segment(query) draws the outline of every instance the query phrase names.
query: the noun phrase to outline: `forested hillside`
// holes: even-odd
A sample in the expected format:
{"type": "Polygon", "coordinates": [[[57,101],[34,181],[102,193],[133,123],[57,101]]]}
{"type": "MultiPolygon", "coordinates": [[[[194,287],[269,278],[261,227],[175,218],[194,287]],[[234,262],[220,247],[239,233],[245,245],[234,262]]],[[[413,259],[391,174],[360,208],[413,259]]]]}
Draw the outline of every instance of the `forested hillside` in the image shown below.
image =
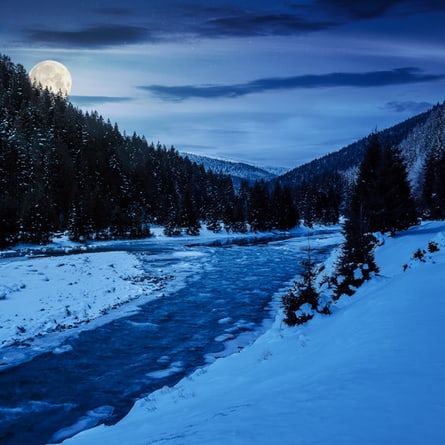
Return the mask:
{"type": "Polygon", "coordinates": [[[216,232],[224,226],[227,230],[247,230],[247,225],[255,231],[274,227],[289,228],[298,223],[289,191],[280,188],[272,194],[265,183],[249,186],[245,183],[236,195],[229,176],[211,172],[183,157],[173,148],[150,144],[142,136],[122,134],[117,125],[105,120],[96,113],[85,113],[75,107],[65,98],[31,86],[26,70],[20,64],[15,64],[6,56],[0,56],[0,247],[22,242],[46,242],[54,232],[67,231],[72,239],[134,237],[150,235],[149,224],[155,223],[163,225],[167,234],[174,235],[184,230],[191,234],[197,234],[202,222],[216,232]]]}
{"type": "MultiPolygon", "coordinates": [[[[280,177],[280,181],[298,186],[305,182],[311,182],[314,178],[335,173],[346,173],[351,170],[358,167],[362,161],[369,142],[369,136],[367,136],[347,146],[338,151],[330,153],[301,166],[295,168],[280,177]]],[[[378,132],[380,141],[385,145],[394,146],[398,145],[417,127],[425,123],[429,118],[432,110],[413,117],[403,122],[392,127],[378,132]]]]}
{"type": "Polygon", "coordinates": [[[332,222],[336,215],[347,213],[348,202],[359,172],[359,167],[373,138],[377,135],[380,144],[384,147],[396,149],[406,169],[418,211],[424,216],[439,215],[440,210],[431,211],[431,207],[438,207],[438,196],[444,195],[445,183],[441,178],[439,164],[444,161],[445,115],[445,104],[438,104],[429,111],[413,117],[393,127],[372,134],[344,148],[291,170],[277,179],[280,184],[288,186],[294,190],[295,202],[303,219],[309,222],[315,221],[332,222]]]}

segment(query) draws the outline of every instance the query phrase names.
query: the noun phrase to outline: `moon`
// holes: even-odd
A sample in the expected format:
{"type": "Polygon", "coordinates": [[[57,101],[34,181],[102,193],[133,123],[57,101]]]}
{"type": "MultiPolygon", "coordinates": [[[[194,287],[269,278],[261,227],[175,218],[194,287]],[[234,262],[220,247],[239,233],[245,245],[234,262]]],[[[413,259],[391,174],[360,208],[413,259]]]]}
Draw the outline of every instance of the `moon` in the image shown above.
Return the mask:
{"type": "Polygon", "coordinates": [[[32,83],[37,86],[40,85],[44,88],[47,88],[56,94],[60,93],[65,96],[70,95],[72,84],[72,78],[70,72],[63,64],[53,60],[45,60],[35,65],[31,70],[29,74],[32,83]]]}

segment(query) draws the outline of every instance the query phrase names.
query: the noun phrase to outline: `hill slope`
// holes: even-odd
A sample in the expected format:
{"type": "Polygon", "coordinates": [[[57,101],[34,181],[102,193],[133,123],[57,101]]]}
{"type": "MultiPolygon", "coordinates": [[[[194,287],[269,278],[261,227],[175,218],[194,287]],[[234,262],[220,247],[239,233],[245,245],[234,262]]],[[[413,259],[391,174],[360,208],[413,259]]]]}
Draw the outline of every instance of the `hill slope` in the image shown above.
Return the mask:
{"type": "MultiPolygon", "coordinates": [[[[332,175],[335,171],[347,175],[351,172],[354,174],[354,171],[362,161],[368,142],[368,137],[366,137],[338,151],[334,152],[296,168],[280,176],[280,182],[297,186],[304,182],[309,182],[314,178],[323,175],[332,175]]],[[[425,132],[430,132],[437,127],[430,121],[435,121],[439,115],[443,115],[445,111],[445,103],[436,106],[431,110],[413,117],[390,128],[378,132],[381,141],[392,146],[401,146],[403,154],[406,153],[409,168],[413,166],[419,156],[424,159],[422,147],[414,148],[413,145],[418,146],[425,137],[423,136],[425,132]]]]}
{"type": "Polygon", "coordinates": [[[137,403],[129,415],[114,427],[100,426],[64,442],[71,445],[87,445],[100,443],[141,445],[151,443],[176,444],[305,444],[370,444],[438,445],[445,443],[443,420],[445,416],[445,352],[443,347],[445,307],[445,295],[440,277],[445,265],[445,223],[428,223],[389,239],[375,253],[382,274],[361,287],[352,298],[345,297],[337,302],[331,316],[320,316],[299,328],[283,328],[278,317],[272,329],[238,354],[217,361],[207,369],[198,371],[172,388],[163,388],[137,403]],[[435,241],[441,250],[425,256],[425,263],[411,258],[417,248],[426,249],[430,241],[435,241]]]}

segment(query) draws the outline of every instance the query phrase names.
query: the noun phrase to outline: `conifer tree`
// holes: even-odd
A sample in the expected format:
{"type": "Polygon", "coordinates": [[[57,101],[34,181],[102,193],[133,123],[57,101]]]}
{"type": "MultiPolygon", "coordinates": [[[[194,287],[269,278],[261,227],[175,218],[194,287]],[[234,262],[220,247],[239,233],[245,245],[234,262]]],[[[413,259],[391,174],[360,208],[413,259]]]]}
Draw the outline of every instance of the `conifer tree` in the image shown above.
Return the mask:
{"type": "Polygon", "coordinates": [[[250,206],[249,207],[249,223],[253,231],[265,231],[271,228],[270,198],[267,184],[263,181],[256,181],[251,191],[249,199],[250,206]]]}
{"type": "Polygon", "coordinates": [[[338,299],[343,294],[352,295],[363,282],[371,277],[371,273],[378,271],[373,252],[375,239],[372,233],[376,226],[376,218],[381,209],[382,204],[379,187],[379,176],[381,172],[381,157],[382,153],[380,144],[376,135],[372,135],[363,161],[360,166],[358,177],[350,199],[347,217],[343,230],[345,239],[334,279],[335,287],[334,299],[338,299]]]}
{"type": "Polygon", "coordinates": [[[289,186],[282,186],[278,181],[271,196],[271,200],[270,211],[272,219],[272,226],[280,230],[287,230],[296,226],[298,221],[298,214],[294,204],[291,190],[289,186]]]}
{"type": "Polygon", "coordinates": [[[408,180],[406,168],[401,157],[399,149],[386,147],[383,148],[383,166],[380,174],[381,180],[381,190],[383,205],[383,212],[381,212],[381,218],[376,227],[375,231],[395,233],[394,232],[405,229],[417,223],[417,212],[414,200],[411,193],[411,188],[408,180]]]}
{"type": "Polygon", "coordinates": [[[348,219],[344,227],[345,241],[337,269],[335,299],[343,294],[352,295],[357,287],[370,278],[372,273],[379,271],[374,259],[373,250],[376,241],[373,232],[394,232],[405,229],[417,221],[416,211],[407,177],[406,169],[397,151],[388,147],[382,147],[377,135],[373,134],[369,138],[369,144],[362,163],[361,163],[357,180],[351,196],[347,215],[348,219]]]}
{"type": "Polygon", "coordinates": [[[314,264],[311,257],[311,252],[310,245],[308,245],[307,254],[307,258],[302,261],[303,271],[300,280],[294,282],[294,286],[281,298],[282,305],[285,316],[284,322],[290,326],[302,324],[313,318],[315,313],[330,314],[328,305],[321,302],[319,293],[316,288],[316,283],[315,281],[317,276],[314,264]]]}
{"type": "Polygon", "coordinates": [[[431,152],[425,161],[424,170],[424,178],[422,192],[422,205],[424,214],[427,218],[436,219],[445,219],[445,213],[445,150],[441,147],[431,152]]]}
{"type": "Polygon", "coordinates": [[[199,235],[199,231],[201,226],[199,222],[198,216],[195,205],[193,201],[191,189],[191,185],[188,186],[184,192],[182,200],[182,205],[180,218],[181,220],[181,226],[184,227],[187,234],[195,236],[199,235]]]}

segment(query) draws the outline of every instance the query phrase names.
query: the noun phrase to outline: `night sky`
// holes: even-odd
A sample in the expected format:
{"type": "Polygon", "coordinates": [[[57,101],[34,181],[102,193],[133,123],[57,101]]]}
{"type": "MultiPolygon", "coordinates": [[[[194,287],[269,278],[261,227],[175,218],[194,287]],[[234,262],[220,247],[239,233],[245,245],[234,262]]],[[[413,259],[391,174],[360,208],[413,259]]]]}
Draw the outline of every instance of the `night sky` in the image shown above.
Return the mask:
{"type": "Polygon", "coordinates": [[[445,99],[445,0],[384,0],[368,1],[346,0],[193,0],[143,0],[109,1],[13,0],[2,2],[0,17],[0,51],[29,70],[37,63],[46,59],[54,59],[66,65],[73,76],[72,102],[84,110],[94,109],[131,135],[134,131],[151,141],[174,146],[181,151],[250,162],[259,165],[293,167],[349,144],[376,129],[383,129],[416,114],[445,99]]]}

